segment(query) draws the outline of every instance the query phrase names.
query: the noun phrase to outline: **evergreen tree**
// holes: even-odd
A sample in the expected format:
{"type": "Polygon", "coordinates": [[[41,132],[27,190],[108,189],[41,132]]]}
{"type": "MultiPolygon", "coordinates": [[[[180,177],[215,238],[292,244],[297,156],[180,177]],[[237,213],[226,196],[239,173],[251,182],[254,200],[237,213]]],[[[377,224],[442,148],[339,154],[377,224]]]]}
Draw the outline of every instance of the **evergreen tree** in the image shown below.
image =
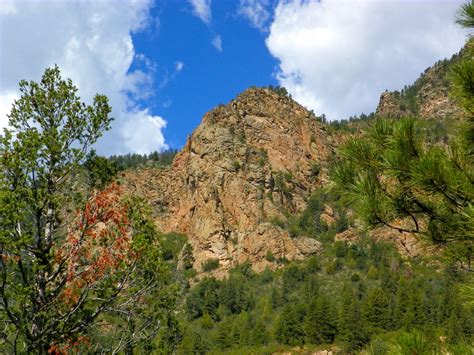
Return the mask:
{"type": "Polygon", "coordinates": [[[210,315],[206,312],[202,317],[200,321],[201,321],[201,327],[205,329],[212,329],[214,325],[214,322],[210,315]]]}
{"type": "Polygon", "coordinates": [[[204,278],[189,294],[186,300],[186,309],[188,316],[192,319],[200,318],[206,313],[215,320],[217,320],[217,310],[219,306],[219,296],[220,282],[213,278],[204,278]]]}
{"type": "Polygon", "coordinates": [[[177,353],[181,355],[203,355],[207,353],[208,347],[198,332],[188,329],[185,333],[183,339],[178,348],[177,353]]]}
{"type": "Polygon", "coordinates": [[[394,312],[394,322],[397,328],[403,328],[409,331],[414,328],[420,329],[428,322],[425,311],[424,289],[418,285],[413,281],[408,281],[402,277],[399,282],[396,298],[396,304],[394,312]]]}
{"type": "Polygon", "coordinates": [[[266,327],[264,323],[261,319],[258,319],[255,323],[255,324],[251,332],[249,341],[251,345],[265,345],[268,343],[269,339],[269,335],[267,331],[266,327]]]}
{"type": "Polygon", "coordinates": [[[217,324],[214,334],[213,341],[213,342],[216,348],[222,350],[229,348],[232,344],[232,323],[228,321],[227,320],[227,319],[217,324]]]}
{"type": "Polygon", "coordinates": [[[364,302],[363,311],[363,315],[366,323],[371,333],[377,333],[386,330],[390,329],[390,320],[391,316],[390,307],[390,299],[384,290],[378,287],[373,287],[375,288],[370,289],[364,302]]]}
{"type": "Polygon", "coordinates": [[[242,346],[249,345],[251,341],[250,341],[252,325],[250,319],[249,314],[244,311],[239,314],[234,320],[232,326],[232,334],[231,332],[232,344],[234,346],[242,346]]]}
{"type": "Polygon", "coordinates": [[[275,339],[279,342],[283,344],[295,345],[299,345],[303,343],[304,339],[304,332],[302,328],[302,319],[300,314],[298,314],[297,307],[290,304],[285,306],[280,314],[277,318],[275,322],[274,327],[275,339]]]}
{"type": "Polygon", "coordinates": [[[346,285],[341,296],[338,314],[338,339],[346,343],[349,350],[357,349],[363,346],[367,340],[366,332],[363,321],[359,302],[355,296],[354,291],[346,285]]]}
{"type": "Polygon", "coordinates": [[[337,315],[333,306],[328,297],[324,294],[320,294],[313,299],[314,300],[310,303],[304,322],[305,339],[307,343],[316,344],[328,344],[333,342],[337,332],[336,323],[337,315]]]}
{"type": "Polygon", "coordinates": [[[219,296],[219,302],[228,309],[230,313],[237,314],[245,310],[249,310],[253,307],[254,303],[253,297],[251,291],[246,283],[245,278],[241,275],[237,273],[233,273],[222,285],[220,289],[219,296]]]}
{"type": "MultiPolygon", "coordinates": [[[[451,255],[459,267],[469,270],[472,268],[474,224],[474,89],[474,46],[471,38],[467,45],[466,55],[453,68],[451,76],[452,88],[452,95],[467,112],[467,121],[463,124],[458,137],[450,141],[448,150],[441,146],[430,144],[429,138],[420,131],[416,118],[403,118],[397,121],[378,119],[364,139],[356,138],[350,139],[341,150],[342,159],[332,172],[332,177],[336,184],[336,188],[348,201],[363,220],[370,226],[386,226],[402,232],[427,235],[435,243],[451,245],[451,255]],[[393,222],[401,219],[406,222],[401,224],[393,222]]],[[[461,7],[457,22],[468,29],[474,29],[474,2],[470,1],[461,7]]]]}

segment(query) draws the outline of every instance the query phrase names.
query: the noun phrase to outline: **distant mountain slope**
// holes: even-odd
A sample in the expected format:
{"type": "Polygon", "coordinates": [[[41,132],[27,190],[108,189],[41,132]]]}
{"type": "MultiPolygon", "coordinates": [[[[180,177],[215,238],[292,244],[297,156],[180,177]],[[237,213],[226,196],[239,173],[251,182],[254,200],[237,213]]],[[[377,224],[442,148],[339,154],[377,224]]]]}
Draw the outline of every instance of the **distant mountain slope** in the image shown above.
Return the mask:
{"type": "Polygon", "coordinates": [[[463,113],[461,109],[449,96],[449,80],[448,78],[451,67],[465,54],[466,50],[464,47],[459,53],[454,55],[449,59],[442,60],[438,62],[431,67],[426,69],[414,83],[400,91],[388,92],[382,93],[376,112],[379,116],[391,116],[414,115],[423,118],[443,119],[454,117],[462,117],[463,113]]]}

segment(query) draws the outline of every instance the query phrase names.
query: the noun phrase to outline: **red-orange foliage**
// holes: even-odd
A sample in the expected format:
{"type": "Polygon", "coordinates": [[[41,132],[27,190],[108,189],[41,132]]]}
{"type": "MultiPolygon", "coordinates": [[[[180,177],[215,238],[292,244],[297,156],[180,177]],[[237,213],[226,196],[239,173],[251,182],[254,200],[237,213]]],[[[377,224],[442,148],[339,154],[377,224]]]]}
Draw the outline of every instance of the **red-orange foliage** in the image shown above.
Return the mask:
{"type": "Polygon", "coordinates": [[[136,255],[131,246],[131,223],[127,215],[127,207],[121,198],[120,187],[115,183],[103,190],[96,192],[87,202],[85,207],[77,216],[67,235],[65,242],[56,253],[56,262],[65,265],[66,275],[66,285],[63,290],[62,297],[67,305],[72,305],[77,303],[82,290],[86,287],[90,289],[105,278],[110,277],[123,270],[134,262],[136,255]]]}
{"type": "Polygon", "coordinates": [[[52,344],[48,350],[48,354],[57,355],[65,355],[73,353],[79,353],[80,348],[86,347],[90,348],[91,346],[90,342],[87,338],[83,336],[79,336],[74,341],[70,340],[65,343],[61,344],[52,344]]]}

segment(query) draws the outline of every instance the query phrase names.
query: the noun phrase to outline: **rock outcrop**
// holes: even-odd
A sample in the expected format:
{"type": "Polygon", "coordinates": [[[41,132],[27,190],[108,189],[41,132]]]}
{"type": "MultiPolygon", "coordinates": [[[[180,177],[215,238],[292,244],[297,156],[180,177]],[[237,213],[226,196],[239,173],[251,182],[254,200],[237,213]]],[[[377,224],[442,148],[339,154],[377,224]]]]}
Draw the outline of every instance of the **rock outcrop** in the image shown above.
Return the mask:
{"type": "Polygon", "coordinates": [[[412,113],[403,105],[401,94],[397,91],[393,92],[384,91],[381,95],[378,106],[376,110],[376,115],[384,117],[391,117],[389,116],[399,117],[407,115],[412,113]]]}
{"type": "Polygon", "coordinates": [[[249,260],[256,272],[275,265],[266,256],[271,255],[275,258],[300,259],[320,251],[322,246],[316,240],[308,238],[292,239],[288,232],[270,221],[284,218],[285,213],[297,213],[306,207],[306,198],[327,180],[326,166],[334,146],[324,127],[309,111],[288,97],[280,95],[268,89],[249,89],[228,104],[219,106],[205,115],[201,124],[191,135],[182,151],[176,157],[171,168],[166,170],[144,169],[127,173],[124,180],[130,190],[147,198],[153,207],[158,228],[165,232],[178,232],[186,234],[193,248],[194,268],[200,271],[203,263],[210,259],[219,259],[220,269],[224,271],[234,265],[249,260]]]}
{"type": "Polygon", "coordinates": [[[425,70],[415,82],[410,87],[405,87],[402,91],[386,92],[382,93],[376,112],[378,116],[387,116],[398,117],[406,115],[414,115],[426,119],[443,119],[457,117],[463,117],[463,111],[455,101],[450,98],[449,91],[450,86],[448,77],[450,70],[467,49],[463,48],[459,54],[454,55],[451,59],[440,61],[431,67],[425,70]]]}

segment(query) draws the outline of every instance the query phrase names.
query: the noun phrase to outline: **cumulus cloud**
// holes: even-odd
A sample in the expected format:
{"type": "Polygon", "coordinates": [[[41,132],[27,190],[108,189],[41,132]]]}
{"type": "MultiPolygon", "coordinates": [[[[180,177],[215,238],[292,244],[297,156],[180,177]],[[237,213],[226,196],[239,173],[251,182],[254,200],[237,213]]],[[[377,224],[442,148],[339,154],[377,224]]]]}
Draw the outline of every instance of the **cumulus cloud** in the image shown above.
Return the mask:
{"type": "Polygon", "coordinates": [[[141,154],[148,153],[157,150],[157,146],[162,147],[167,147],[163,135],[156,135],[156,132],[160,132],[166,125],[166,123],[162,117],[150,115],[147,109],[143,110],[138,110],[134,112],[134,120],[129,120],[125,122],[124,129],[124,135],[127,143],[127,147],[134,152],[141,154]]]}
{"type": "Polygon", "coordinates": [[[216,35],[211,42],[214,47],[220,52],[222,52],[222,39],[220,35],[216,35]]]}
{"type": "Polygon", "coordinates": [[[268,10],[269,4],[269,0],[240,0],[238,11],[238,14],[246,18],[250,23],[254,27],[262,31],[267,30],[269,20],[271,16],[268,10]]]}
{"type": "Polygon", "coordinates": [[[0,11],[0,49],[2,53],[0,65],[0,125],[6,125],[5,113],[9,112],[17,91],[18,82],[22,79],[38,81],[45,68],[58,64],[64,77],[70,77],[79,89],[79,93],[84,101],[90,102],[97,91],[108,96],[113,110],[112,115],[115,119],[112,129],[98,143],[97,150],[103,154],[113,154],[129,152],[142,152],[167,148],[162,131],[166,123],[161,117],[152,115],[147,109],[138,107],[137,101],[149,96],[153,79],[153,63],[144,56],[135,54],[132,38],[132,33],[140,31],[153,22],[149,15],[150,1],[139,0],[137,1],[83,1],[71,2],[49,1],[27,1],[19,2],[9,1],[9,11],[0,11]],[[130,71],[133,60],[143,62],[142,69],[130,71]],[[136,138],[137,132],[147,132],[147,136],[140,140],[136,138]]]}
{"type": "Polygon", "coordinates": [[[330,119],[346,118],[352,115],[375,110],[381,91],[399,89],[415,80],[423,70],[438,60],[451,56],[460,49],[466,38],[464,32],[454,24],[455,13],[463,0],[442,0],[436,1],[412,0],[408,1],[354,0],[292,0],[280,1],[275,10],[274,17],[266,43],[271,54],[280,61],[276,76],[281,85],[285,86],[296,100],[319,113],[326,113],[330,119]]]}
{"type": "Polygon", "coordinates": [[[193,14],[199,18],[206,24],[210,24],[212,16],[211,7],[211,0],[188,0],[191,5],[193,9],[193,14]]]}

